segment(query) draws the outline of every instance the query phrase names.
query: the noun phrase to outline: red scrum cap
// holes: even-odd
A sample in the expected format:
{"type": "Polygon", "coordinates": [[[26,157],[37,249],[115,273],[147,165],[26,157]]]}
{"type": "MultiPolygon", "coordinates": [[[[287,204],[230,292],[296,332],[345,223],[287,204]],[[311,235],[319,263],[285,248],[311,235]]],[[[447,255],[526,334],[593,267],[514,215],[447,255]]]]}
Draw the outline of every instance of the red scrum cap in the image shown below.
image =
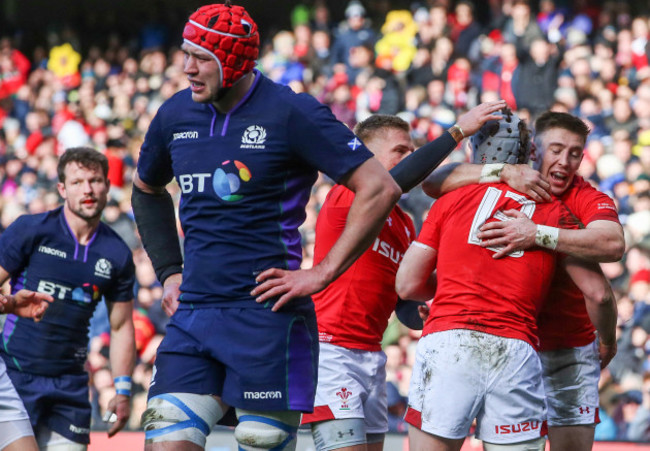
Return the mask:
{"type": "Polygon", "coordinates": [[[193,13],[186,24],[182,35],[185,42],[193,46],[202,48],[209,51],[215,58],[220,67],[222,75],[221,87],[229,88],[239,79],[254,68],[256,60],[259,54],[259,36],[256,24],[245,9],[241,6],[233,5],[227,0],[225,4],[214,4],[203,6],[193,13]]]}

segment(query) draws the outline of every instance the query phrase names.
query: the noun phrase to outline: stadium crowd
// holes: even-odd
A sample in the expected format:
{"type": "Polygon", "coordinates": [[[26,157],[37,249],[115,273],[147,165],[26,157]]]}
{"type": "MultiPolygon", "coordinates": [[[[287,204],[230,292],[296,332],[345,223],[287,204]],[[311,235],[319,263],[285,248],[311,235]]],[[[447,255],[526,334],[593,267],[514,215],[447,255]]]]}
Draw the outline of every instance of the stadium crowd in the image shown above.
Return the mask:
{"type": "MultiPolygon", "coordinates": [[[[488,20],[479,21],[469,0],[414,2],[409,9],[384,12],[372,2],[349,2],[342,22],[332,22],[326,1],[295,6],[289,29],[278,32],[264,40],[257,69],[298,92],[308,92],[331,108],[338,119],[350,127],[374,113],[397,114],[410,123],[416,148],[434,139],[455,123],[458,115],[481,102],[501,98],[522,117],[532,120],[546,109],[569,112],[583,118],[591,128],[579,174],[616,200],[628,248],[622,261],[601,265],[616,292],[618,308],[618,354],[601,376],[601,423],[596,429],[596,440],[650,441],[650,44],[650,10],[632,12],[628,2],[572,2],[572,9],[550,0],[510,0],[491,2],[488,20]]],[[[189,84],[183,72],[183,54],[177,46],[166,46],[156,29],[145,29],[138,40],[125,42],[114,36],[101,43],[87,45],[73,28],[65,27],[50,36],[48,41],[27,55],[20,42],[10,35],[0,39],[0,231],[22,214],[43,212],[58,205],[56,159],[68,147],[90,145],[109,157],[110,199],[103,218],[132,248],[136,269],[134,322],[139,360],[134,372],[133,408],[129,429],[139,429],[157,345],[164,334],[167,318],[161,307],[162,289],[139,239],[131,211],[131,182],[143,137],[161,102],[189,84]]],[[[406,432],[403,415],[418,334],[393,320],[384,338],[393,432],[406,432]]],[[[102,428],[101,415],[115,391],[108,365],[109,333],[106,310],[101,303],[90,330],[91,337],[88,364],[96,428],[102,428]]],[[[322,176],[314,187],[303,226],[304,268],[312,265],[315,219],[333,182],[322,176]]],[[[418,230],[433,200],[417,189],[402,198],[401,205],[411,214],[418,230]]],[[[449,156],[449,161],[467,161],[467,152],[461,146],[449,156]]],[[[173,185],[171,194],[177,203],[181,192],[173,185]]]]}

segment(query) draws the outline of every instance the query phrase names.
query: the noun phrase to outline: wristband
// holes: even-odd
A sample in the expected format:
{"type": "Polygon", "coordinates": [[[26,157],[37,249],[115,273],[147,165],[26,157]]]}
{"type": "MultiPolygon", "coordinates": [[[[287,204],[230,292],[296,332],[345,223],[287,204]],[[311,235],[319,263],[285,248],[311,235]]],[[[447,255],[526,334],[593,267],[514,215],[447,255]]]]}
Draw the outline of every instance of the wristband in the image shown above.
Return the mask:
{"type": "Polygon", "coordinates": [[[482,168],[481,174],[479,179],[479,183],[496,183],[501,181],[501,173],[504,167],[505,163],[490,163],[488,164],[484,164],[482,168]]]}
{"type": "Polygon", "coordinates": [[[550,249],[555,250],[557,246],[559,237],[559,228],[542,225],[536,225],[535,243],[539,246],[544,247],[550,249]]]}
{"type": "Polygon", "coordinates": [[[449,132],[457,143],[460,143],[465,137],[464,133],[461,127],[456,124],[455,124],[447,130],[449,131],[449,132]]]}
{"type": "Polygon", "coordinates": [[[114,378],[114,385],[116,390],[116,394],[125,396],[130,397],[132,388],[132,378],[129,376],[121,376],[114,378]]]}

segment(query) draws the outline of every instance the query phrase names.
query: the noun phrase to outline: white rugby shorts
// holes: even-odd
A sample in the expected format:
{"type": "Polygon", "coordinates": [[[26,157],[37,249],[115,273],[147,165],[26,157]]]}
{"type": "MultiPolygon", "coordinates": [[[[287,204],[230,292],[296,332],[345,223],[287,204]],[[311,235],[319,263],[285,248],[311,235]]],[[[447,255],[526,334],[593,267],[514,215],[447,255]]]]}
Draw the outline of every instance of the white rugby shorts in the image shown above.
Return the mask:
{"type": "Polygon", "coordinates": [[[385,369],[386,357],[383,351],[370,351],[350,349],[327,343],[320,343],[318,383],[316,392],[314,414],[303,414],[303,423],[308,423],[334,419],[365,418],[366,434],[376,434],[388,432],[386,381],[386,373],[385,369]]]}
{"type": "Polygon", "coordinates": [[[540,352],[540,356],[543,372],[543,379],[548,408],[548,426],[594,425],[600,422],[598,413],[599,403],[598,385],[600,376],[600,362],[598,352],[598,339],[590,344],[580,347],[540,352]]]}
{"type": "Polygon", "coordinates": [[[510,444],[536,439],[546,434],[546,409],[539,357],[531,345],[521,340],[506,338],[466,329],[456,329],[429,334],[419,340],[416,352],[416,359],[409,389],[409,405],[406,416],[408,423],[428,433],[451,439],[461,439],[469,434],[473,419],[477,420],[476,437],[487,442],[497,444],[510,444]]]}

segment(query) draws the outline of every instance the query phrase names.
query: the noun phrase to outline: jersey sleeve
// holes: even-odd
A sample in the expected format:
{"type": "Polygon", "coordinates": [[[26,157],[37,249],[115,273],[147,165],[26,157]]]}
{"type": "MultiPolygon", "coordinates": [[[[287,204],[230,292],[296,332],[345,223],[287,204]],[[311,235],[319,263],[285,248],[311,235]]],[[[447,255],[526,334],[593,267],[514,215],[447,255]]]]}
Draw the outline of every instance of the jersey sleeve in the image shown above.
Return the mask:
{"type": "Polygon", "coordinates": [[[320,214],[325,213],[327,224],[330,228],[342,231],[344,228],[347,221],[347,217],[352,203],[354,199],[354,193],[341,185],[336,185],[329,193],[320,214]]]}
{"type": "Polygon", "coordinates": [[[34,230],[35,226],[28,215],[24,215],[15,220],[0,236],[0,266],[5,269],[8,273],[13,274],[19,271],[26,266],[28,260],[33,251],[38,231],[34,230]],[[28,233],[24,232],[27,230],[31,231],[28,233]]]}
{"type": "Polygon", "coordinates": [[[288,137],[291,150],[310,165],[324,173],[337,182],[345,175],[373,156],[373,155],[348,127],[336,119],[330,109],[307,94],[298,95],[289,115],[289,124],[288,137]]]}
{"type": "Polygon", "coordinates": [[[164,186],[170,182],[173,177],[173,173],[168,145],[169,140],[162,124],[163,110],[162,106],[152,121],[148,130],[141,148],[137,166],[138,176],[148,185],[157,187],[164,186]]]}
{"type": "Polygon", "coordinates": [[[415,241],[437,250],[439,249],[440,237],[441,230],[443,226],[443,221],[447,214],[447,205],[449,204],[448,200],[450,199],[449,193],[434,202],[424,222],[420,232],[416,240],[415,241]]]}
{"type": "Polygon", "coordinates": [[[110,290],[105,293],[105,297],[108,302],[130,302],[134,297],[135,269],[131,252],[127,249],[127,254],[123,264],[121,265],[110,290]]]}
{"type": "Polygon", "coordinates": [[[602,220],[606,220],[620,223],[618,215],[617,209],[612,198],[598,190],[585,181],[582,181],[580,188],[575,195],[565,201],[568,207],[576,216],[585,227],[593,221],[602,220]]]}

